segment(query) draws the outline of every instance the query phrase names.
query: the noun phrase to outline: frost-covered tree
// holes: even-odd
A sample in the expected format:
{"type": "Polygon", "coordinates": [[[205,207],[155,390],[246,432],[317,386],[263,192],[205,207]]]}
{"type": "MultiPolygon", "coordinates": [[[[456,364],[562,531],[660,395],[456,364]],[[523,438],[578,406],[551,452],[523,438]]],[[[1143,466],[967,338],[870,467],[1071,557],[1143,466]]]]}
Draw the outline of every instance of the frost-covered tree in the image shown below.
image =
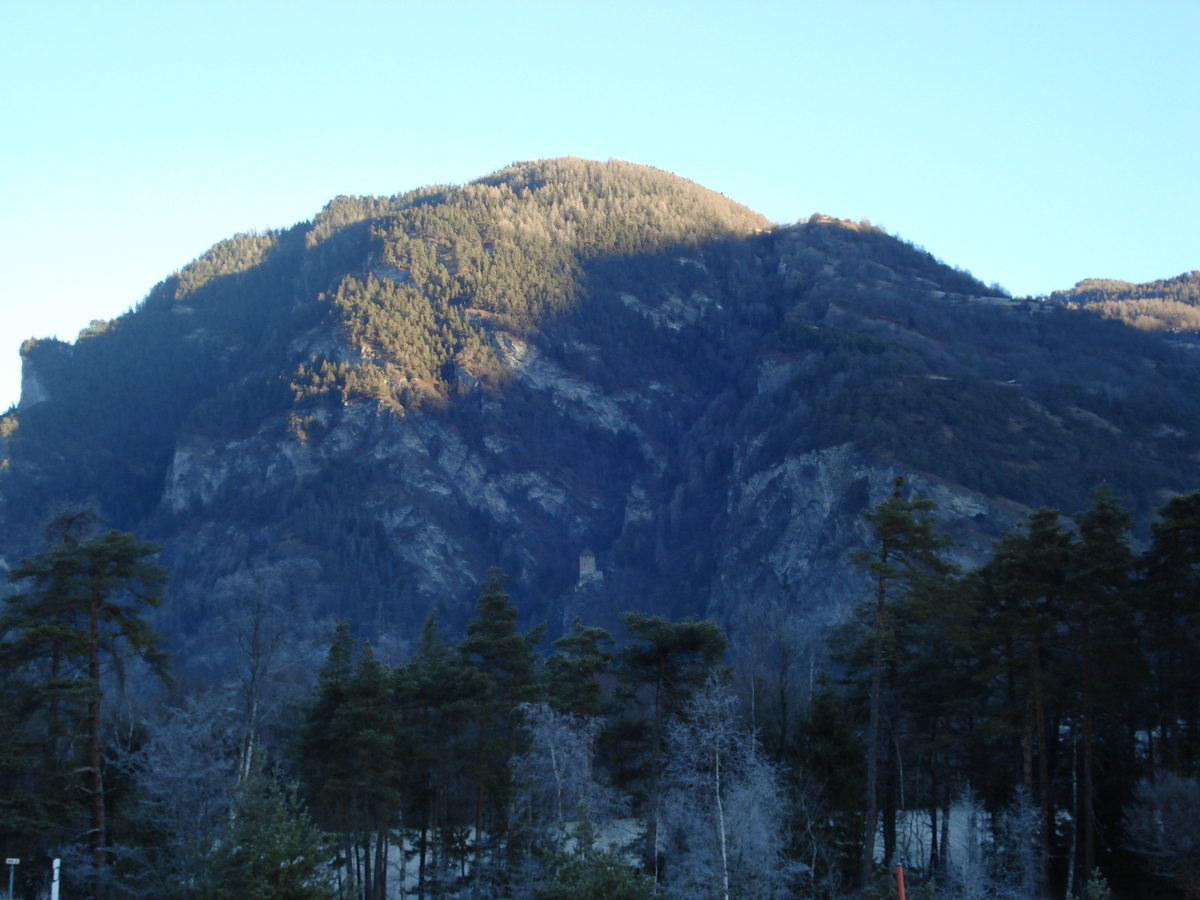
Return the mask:
{"type": "Polygon", "coordinates": [[[1140,780],[1135,790],[1135,799],[1126,812],[1125,824],[1129,847],[1145,859],[1149,867],[1155,874],[1175,880],[1193,895],[1200,891],[1200,781],[1161,770],[1152,777],[1140,780]]]}
{"type": "Polygon", "coordinates": [[[957,830],[949,846],[945,847],[948,864],[943,868],[944,882],[942,886],[945,893],[956,900],[983,900],[990,896],[990,882],[987,853],[990,845],[989,817],[972,791],[968,788],[958,800],[957,808],[963,819],[962,825],[957,830]]]}
{"type": "MultiPolygon", "coordinates": [[[[235,689],[194,697],[150,727],[148,738],[136,751],[126,754],[119,762],[130,791],[110,855],[108,894],[130,900],[218,900],[229,898],[268,900],[318,900],[332,895],[332,884],[327,866],[333,855],[291,786],[280,783],[271,775],[264,753],[256,751],[247,768],[243,762],[243,723],[236,707],[235,689]]],[[[76,871],[78,863],[68,868],[68,876],[76,871]]]]}
{"type": "Polygon", "coordinates": [[[1040,895],[1041,866],[1040,835],[1040,813],[1029,794],[1021,788],[1009,805],[991,817],[969,792],[957,805],[965,815],[964,825],[950,850],[947,882],[939,894],[958,900],[1032,900],[1040,895]]]}
{"type": "Polygon", "coordinates": [[[229,822],[230,792],[236,780],[239,745],[238,721],[225,711],[227,697],[217,693],[192,698],[181,707],[168,711],[161,721],[152,725],[148,738],[136,751],[122,756],[120,766],[132,787],[132,804],[111,847],[113,884],[112,892],[119,897],[164,899],[191,896],[210,868],[210,855],[229,822]]]}
{"type": "Polygon", "coordinates": [[[539,897],[576,897],[605,896],[606,889],[636,897],[643,886],[625,857],[617,820],[628,814],[628,801],[598,779],[593,759],[601,721],[556,711],[546,703],[521,707],[527,750],[512,761],[513,786],[508,834],[513,847],[523,847],[525,880],[539,897]],[[574,884],[586,882],[593,886],[585,890],[574,884]]]}
{"type": "Polygon", "coordinates": [[[1001,900],[1026,900],[1039,896],[1040,892],[1043,851],[1041,843],[1042,826],[1040,813],[1031,796],[1025,790],[1019,790],[1012,802],[997,814],[993,827],[993,840],[988,867],[992,885],[991,897],[1001,900]]]}
{"type": "Polygon", "coordinates": [[[741,898],[759,900],[784,896],[795,867],[786,858],[787,806],[776,771],[762,754],[755,737],[738,719],[734,692],[714,677],[686,705],[683,717],[668,730],[667,789],[664,796],[665,866],[663,881],[669,896],[694,900],[741,898]]]}
{"type": "Polygon", "coordinates": [[[312,586],[319,581],[319,570],[314,562],[290,560],[239,571],[219,580],[213,590],[212,605],[217,610],[207,631],[215,649],[209,654],[209,663],[222,680],[235,689],[241,729],[239,778],[248,777],[253,755],[272,729],[282,732],[281,719],[303,702],[321,658],[312,615],[312,586]]]}
{"type": "Polygon", "coordinates": [[[546,704],[523,706],[524,720],[523,728],[529,743],[528,751],[512,760],[514,795],[509,809],[515,826],[526,829],[541,846],[559,848],[571,834],[572,825],[586,819],[602,829],[627,811],[627,805],[612,788],[597,780],[593,762],[594,748],[602,722],[556,711],[546,704]]]}

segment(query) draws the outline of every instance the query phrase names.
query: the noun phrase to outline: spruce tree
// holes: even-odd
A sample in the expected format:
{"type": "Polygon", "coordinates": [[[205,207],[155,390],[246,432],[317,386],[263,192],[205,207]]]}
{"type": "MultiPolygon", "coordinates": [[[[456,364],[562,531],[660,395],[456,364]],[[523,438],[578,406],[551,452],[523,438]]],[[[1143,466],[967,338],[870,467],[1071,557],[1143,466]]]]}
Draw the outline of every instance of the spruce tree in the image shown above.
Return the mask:
{"type": "Polygon", "coordinates": [[[201,894],[208,900],[334,900],[335,887],[327,865],[331,852],[318,828],[314,825],[295,788],[278,782],[257,763],[246,778],[234,788],[227,832],[211,852],[201,894]]]}

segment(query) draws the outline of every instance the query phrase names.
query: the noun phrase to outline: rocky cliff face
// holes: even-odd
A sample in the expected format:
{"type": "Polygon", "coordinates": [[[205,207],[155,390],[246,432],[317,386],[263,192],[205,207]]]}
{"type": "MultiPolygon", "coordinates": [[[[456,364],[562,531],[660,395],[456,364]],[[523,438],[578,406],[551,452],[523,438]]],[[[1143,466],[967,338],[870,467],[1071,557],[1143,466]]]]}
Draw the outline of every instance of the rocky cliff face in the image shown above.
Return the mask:
{"type": "Polygon", "coordinates": [[[39,383],[4,431],[11,465],[0,473],[6,556],[29,551],[39,516],[59,502],[99,502],[114,524],[163,542],[174,583],[162,626],[176,635],[197,635],[251,583],[268,585],[310,616],[350,616],[363,630],[410,636],[431,608],[453,629],[464,624],[488,567],[501,566],[527,622],[549,621],[552,634],[576,617],[613,628],[627,609],[714,616],[735,630],[751,604],[781,609],[814,634],[828,628],[864,590],[850,559],[867,538],[861,513],[887,496],[896,474],[933,501],[964,568],[980,562],[998,533],[1044,502],[1074,513],[1103,478],[1145,518],[1167,494],[1200,484],[1200,371],[1190,357],[1156,338],[1053,303],[1004,297],[879,230],[824,218],[773,230],[743,207],[668,175],[626,165],[554,161],[511,169],[464,188],[428,189],[392,198],[340,198],[313,221],[288,232],[234,239],[154,290],[140,309],[68,347],[51,342],[28,350],[39,383]],[[593,550],[597,574],[580,578],[580,555],[593,550]]]}
{"type": "Polygon", "coordinates": [[[813,631],[824,632],[845,614],[847,604],[862,596],[866,588],[862,574],[852,563],[853,554],[868,547],[869,533],[861,513],[882,501],[893,491],[895,477],[904,475],[910,489],[936,502],[939,527],[955,541],[949,557],[965,570],[983,563],[996,536],[1028,512],[1024,507],[894,465],[868,459],[851,444],[786,457],[768,468],[745,478],[734,477],[729,487],[721,554],[710,590],[708,613],[730,620],[746,598],[792,608],[813,631]]]}
{"type": "Polygon", "coordinates": [[[31,362],[27,359],[23,360],[20,401],[20,407],[26,409],[32,406],[50,399],[48,390],[31,362]]]}
{"type": "MultiPolygon", "coordinates": [[[[907,474],[913,489],[935,500],[944,529],[955,538],[955,557],[965,568],[980,562],[996,535],[1026,512],[1025,508],[901,466],[872,459],[850,443],[786,456],[751,472],[746,459],[765,436],[745,435],[728,472],[701,483],[720,502],[698,503],[638,425],[638,411],[652,407],[660,390],[607,396],[599,388],[557,371],[516,342],[505,346],[515,377],[539,395],[546,415],[558,415],[582,427],[588,441],[627,439],[628,468],[619,476],[577,468],[561,455],[536,456],[524,465],[510,457],[522,439],[508,428],[503,397],[481,405],[484,426],[475,440],[438,415],[419,414],[400,419],[365,401],[315,416],[303,435],[271,428],[240,440],[191,439],[177,448],[165,479],[162,508],[179,527],[168,540],[171,567],[191,575],[184,595],[237,570],[268,567],[290,557],[324,559],[329,542],[320,533],[349,520],[360,535],[372,535],[371,553],[397,575],[373,624],[409,630],[433,607],[453,624],[468,616],[476,587],[491,564],[506,569],[527,616],[565,628],[574,616],[615,628],[619,612],[632,608],[715,617],[729,625],[748,599],[787,606],[814,631],[824,631],[863,590],[863,578],[849,560],[868,540],[862,512],[887,496],[897,474],[907,474]],[[328,488],[334,472],[351,474],[337,479],[333,497],[339,512],[314,530],[292,499],[328,488]],[[600,579],[579,579],[578,556],[594,548],[600,579]],[[214,556],[212,531],[218,521],[224,553],[214,556]],[[259,516],[244,510],[277,510],[259,516]]],[[[355,565],[326,564],[323,607],[345,610],[337,579],[355,576],[355,565]]]]}

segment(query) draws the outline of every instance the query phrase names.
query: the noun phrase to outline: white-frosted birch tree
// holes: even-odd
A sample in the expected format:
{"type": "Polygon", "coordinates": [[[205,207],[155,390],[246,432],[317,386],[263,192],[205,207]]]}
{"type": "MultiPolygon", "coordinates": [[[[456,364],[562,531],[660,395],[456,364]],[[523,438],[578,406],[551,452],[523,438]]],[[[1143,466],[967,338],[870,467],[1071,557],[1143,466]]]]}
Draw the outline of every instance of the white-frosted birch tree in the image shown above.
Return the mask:
{"type": "Polygon", "coordinates": [[[946,881],[939,886],[939,895],[955,900],[1033,900],[1040,894],[1040,813],[1029,794],[1021,788],[1008,806],[992,815],[988,814],[968,790],[957,805],[964,820],[949,850],[949,863],[946,881]]]}
{"type": "Polygon", "coordinates": [[[626,812],[628,804],[621,801],[614,789],[596,780],[592,757],[602,721],[558,712],[545,704],[523,706],[524,729],[529,743],[528,750],[512,761],[514,791],[510,807],[510,817],[514,823],[529,830],[541,847],[557,850],[570,838],[573,825],[584,817],[601,830],[626,812]]]}
{"type": "Polygon", "coordinates": [[[118,760],[133,789],[134,804],[127,816],[127,834],[110,848],[114,881],[110,888],[112,895],[133,900],[167,899],[194,895],[210,868],[210,855],[228,825],[230,814],[230,790],[236,779],[240,736],[237,718],[228,711],[227,696],[215,693],[195,697],[151,724],[148,740],[136,751],[118,760]]]}
{"type": "Polygon", "coordinates": [[[519,880],[536,900],[649,900],[654,892],[653,880],[637,871],[626,846],[635,843],[639,833],[620,820],[628,815],[629,801],[596,777],[593,758],[601,721],[559,712],[544,704],[523,706],[524,729],[529,748],[512,762],[514,789],[510,806],[510,836],[525,841],[525,870],[519,880]]]}
{"type": "Polygon", "coordinates": [[[1152,873],[1177,881],[1190,896],[1200,895],[1200,781],[1161,770],[1152,777],[1141,779],[1136,786],[1134,802],[1127,808],[1125,820],[1128,847],[1141,856],[1152,873]]]}
{"type": "Polygon", "coordinates": [[[664,799],[665,864],[662,881],[669,896],[689,900],[767,900],[785,896],[796,868],[786,856],[787,806],[777,773],[761,752],[755,735],[739,720],[734,692],[714,677],[689,702],[682,718],[669,729],[668,787],[664,799]]]}

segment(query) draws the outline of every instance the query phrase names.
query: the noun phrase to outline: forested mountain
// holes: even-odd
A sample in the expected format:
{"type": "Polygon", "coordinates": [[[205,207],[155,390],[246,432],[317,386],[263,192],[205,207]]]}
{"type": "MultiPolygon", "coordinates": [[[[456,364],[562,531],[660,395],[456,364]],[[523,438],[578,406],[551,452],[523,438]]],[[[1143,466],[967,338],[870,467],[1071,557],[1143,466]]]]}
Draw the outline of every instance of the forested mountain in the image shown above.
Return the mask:
{"type": "Polygon", "coordinates": [[[1086,279],[1077,283],[1073,289],[1052,292],[1051,299],[1073,308],[1084,308],[1140,329],[1179,332],[1200,332],[1200,271],[1192,271],[1173,278],[1140,284],[1108,279],[1086,279]]]}
{"type": "Polygon", "coordinates": [[[1127,889],[1154,872],[1193,891],[1200,877],[1163,861],[1158,811],[1198,788],[1200,695],[1194,688],[1200,465],[1200,360],[1184,340],[1136,318],[1194,302],[1196,274],[1145,286],[1090,281],[1048,298],[1013,298],[872,225],[816,216],[785,227],[672,174],[626,163],[563,159],[515,165],[462,187],[432,186],[387,198],[337,197],[309,223],[228,239],[155,287],[134,310],[66,341],[26,342],[22,402],[0,419],[0,553],[15,577],[0,628],[0,773],[0,838],[37,854],[83,833],[94,868],[75,858],[76,883],[133,897],[227,897],[303,869],[271,896],[458,897],[843,896],[857,884],[871,897],[874,862],[906,859],[940,897],[1024,896],[1081,889],[1096,864],[1127,889]],[[174,652],[175,683],[147,704],[166,647],[174,652]],[[607,848],[596,829],[636,821],[624,851],[607,848]],[[1145,814],[1139,847],[1125,837],[1124,813],[1145,814]],[[986,843],[950,850],[951,813],[958,830],[986,843]]]}
{"type": "Polygon", "coordinates": [[[5,467],[0,477],[6,558],[31,552],[48,511],[67,503],[94,503],[109,523],[164,543],[174,583],[162,626],[181,640],[212,616],[238,578],[303,571],[297,590],[316,613],[346,615],[364,627],[410,634],[431,607],[461,625],[474,589],[491,564],[510,572],[524,617],[562,628],[576,611],[610,626],[624,608],[730,617],[747,598],[785,602],[817,620],[830,620],[855,588],[843,562],[863,540],[857,512],[885,494],[893,474],[904,471],[939,502],[963,559],[977,559],[1000,529],[1032,506],[1080,509],[1102,479],[1133,507],[1142,525],[1166,496],[1200,484],[1200,367],[1162,340],[1063,303],[1010,298],[875,227],[821,217],[781,228],[720,195],[664,172],[625,163],[562,159],[519,164],[462,187],[427,187],[388,198],[338,197],[310,221],[282,231],[234,236],[158,285],[129,314],[89,327],[75,342],[27,341],[23,403],[3,419],[5,467]],[[580,582],[578,559],[590,547],[603,577],[580,582]]]}

